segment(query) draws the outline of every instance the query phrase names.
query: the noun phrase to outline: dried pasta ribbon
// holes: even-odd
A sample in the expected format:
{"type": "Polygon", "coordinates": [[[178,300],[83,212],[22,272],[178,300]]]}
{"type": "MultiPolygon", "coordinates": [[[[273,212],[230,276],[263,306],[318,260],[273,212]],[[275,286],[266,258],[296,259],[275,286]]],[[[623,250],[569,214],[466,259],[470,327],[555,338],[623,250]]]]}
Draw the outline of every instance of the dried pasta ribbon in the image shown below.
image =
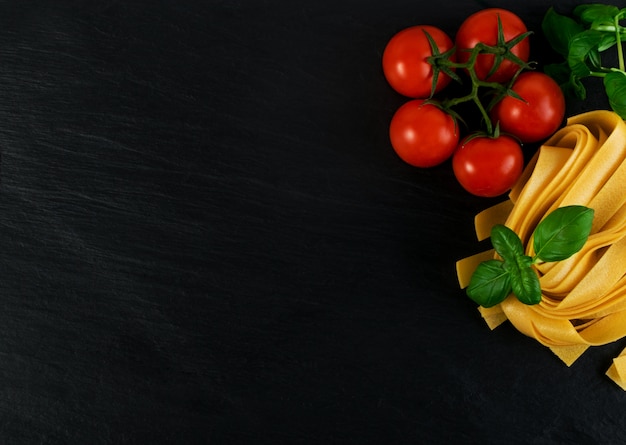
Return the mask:
{"type": "MultiPolygon", "coordinates": [[[[565,126],[544,143],[530,162],[509,195],[509,199],[476,215],[475,228],[478,240],[487,239],[494,224],[505,224],[519,235],[529,255],[533,255],[532,234],[538,223],[556,208],[571,205],[584,205],[594,209],[594,221],[589,239],[581,251],[564,261],[537,265],[543,295],[541,303],[529,307],[511,295],[495,308],[478,308],[491,330],[508,319],[520,332],[550,348],[568,367],[591,346],[603,345],[626,337],[626,124],[615,112],[604,110],[598,110],[571,117],[565,126]]],[[[458,261],[456,266],[460,287],[466,287],[474,270],[481,261],[494,257],[494,251],[490,250],[458,261]]],[[[626,391],[626,348],[614,362],[606,374],[626,391]]]]}
{"type": "Polygon", "coordinates": [[[606,373],[610,378],[624,390],[626,391],[626,349],[624,349],[620,355],[613,360],[613,363],[606,373]]]}

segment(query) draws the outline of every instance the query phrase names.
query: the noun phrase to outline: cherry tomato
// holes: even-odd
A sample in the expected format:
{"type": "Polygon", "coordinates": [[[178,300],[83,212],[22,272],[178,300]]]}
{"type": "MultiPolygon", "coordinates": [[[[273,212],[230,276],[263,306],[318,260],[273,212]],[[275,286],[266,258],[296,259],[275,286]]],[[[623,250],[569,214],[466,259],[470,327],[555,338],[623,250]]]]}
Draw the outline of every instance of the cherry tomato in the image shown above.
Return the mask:
{"type": "Polygon", "coordinates": [[[565,114],[565,99],[561,89],[557,83],[547,75],[540,72],[531,71],[520,74],[513,84],[512,90],[520,96],[523,100],[509,96],[497,103],[490,113],[493,121],[500,123],[500,130],[515,136],[523,142],[527,143],[536,142],[546,138],[554,133],[562,125],[565,114]]]}
{"type": "MultiPolygon", "coordinates": [[[[426,25],[420,25],[404,29],[393,36],[387,44],[383,53],[382,61],[384,75],[391,87],[397,92],[405,96],[413,98],[428,98],[431,94],[434,70],[427,60],[433,53],[426,32],[432,37],[441,53],[448,51],[454,46],[452,39],[443,31],[437,27],[426,25]]],[[[440,91],[452,81],[449,76],[440,71],[437,80],[435,93],[440,91]]],[[[454,54],[449,60],[456,61],[454,54]]]]}
{"type": "Polygon", "coordinates": [[[437,106],[427,103],[423,100],[416,99],[407,102],[398,109],[391,120],[389,132],[392,146],[400,158],[409,164],[416,167],[431,167],[442,163],[450,157],[458,145],[459,137],[458,128],[455,119],[437,106]]]}
{"type": "Polygon", "coordinates": [[[455,176],[463,188],[470,193],[482,197],[494,197],[499,196],[511,189],[521,175],[524,163],[523,153],[520,145],[513,137],[506,135],[500,135],[495,138],[487,136],[471,136],[464,139],[454,153],[452,163],[455,176]]]}
{"type": "MultiPolygon", "coordinates": [[[[498,41],[498,16],[502,24],[504,37],[507,42],[526,32],[527,28],[523,21],[516,15],[508,10],[497,8],[488,8],[477,12],[466,18],[459,28],[456,35],[457,57],[460,62],[465,63],[469,59],[471,51],[479,42],[492,46],[496,45],[498,41]]],[[[509,81],[519,69],[518,65],[509,60],[504,59],[497,70],[488,78],[487,77],[494,64],[495,58],[494,54],[479,54],[475,66],[475,71],[479,79],[502,83],[509,81]]],[[[528,61],[530,49],[528,37],[511,48],[511,52],[525,62],[528,61]]]]}

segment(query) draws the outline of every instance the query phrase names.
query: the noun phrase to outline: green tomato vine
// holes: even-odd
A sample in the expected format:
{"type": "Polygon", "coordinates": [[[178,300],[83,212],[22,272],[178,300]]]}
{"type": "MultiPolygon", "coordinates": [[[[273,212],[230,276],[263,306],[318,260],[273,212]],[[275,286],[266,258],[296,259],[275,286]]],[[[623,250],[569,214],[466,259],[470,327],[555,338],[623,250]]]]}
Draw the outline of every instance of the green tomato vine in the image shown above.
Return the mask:
{"type": "Polygon", "coordinates": [[[497,137],[499,133],[498,127],[493,125],[489,116],[489,110],[498,102],[507,95],[523,100],[511,87],[517,77],[522,71],[534,68],[534,63],[523,61],[511,50],[530,35],[531,31],[523,33],[508,41],[505,38],[501,20],[498,17],[498,30],[497,43],[493,45],[488,45],[481,42],[471,49],[470,55],[466,62],[456,62],[451,59],[457,48],[453,48],[443,53],[440,52],[433,38],[426,32],[427,37],[431,46],[432,56],[427,59],[433,68],[433,79],[430,102],[446,111],[460,121],[464,122],[461,116],[453,109],[464,102],[472,102],[478,109],[486,128],[485,133],[490,136],[497,137]],[[494,56],[494,62],[486,78],[496,72],[504,60],[511,61],[520,68],[508,83],[493,82],[480,79],[476,72],[475,66],[479,55],[490,54],[494,56]],[[471,87],[468,93],[459,97],[448,98],[438,101],[433,98],[435,89],[439,75],[443,73],[461,84],[462,78],[457,74],[457,70],[464,70],[468,75],[471,83],[471,87]],[[485,97],[491,98],[486,105],[483,101],[485,97]]]}

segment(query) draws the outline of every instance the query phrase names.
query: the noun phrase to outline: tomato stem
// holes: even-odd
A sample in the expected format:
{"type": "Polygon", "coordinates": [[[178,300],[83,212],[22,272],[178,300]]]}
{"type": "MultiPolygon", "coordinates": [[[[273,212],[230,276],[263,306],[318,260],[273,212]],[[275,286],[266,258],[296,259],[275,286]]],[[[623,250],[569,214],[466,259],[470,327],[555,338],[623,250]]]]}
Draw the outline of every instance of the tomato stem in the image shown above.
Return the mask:
{"type": "MultiPolygon", "coordinates": [[[[474,102],[480,113],[489,136],[494,136],[494,129],[488,111],[497,102],[508,94],[513,81],[522,70],[532,67],[532,64],[522,60],[510,50],[527,37],[531,32],[523,33],[508,41],[505,40],[500,17],[498,17],[498,42],[493,46],[480,42],[471,49],[470,55],[466,62],[455,62],[449,58],[455,51],[455,47],[443,54],[439,52],[433,39],[429,39],[433,50],[433,55],[428,60],[437,75],[441,70],[461,83],[461,80],[453,71],[457,69],[463,70],[469,75],[472,87],[465,96],[447,99],[441,102],[441,108],[454,115],[453,107],[465,102],[474,102]],[[486,54],[493,55],[494,63],[486,78],[495,73],[505,59],[519,65],[519,69],[511,81],[506,85],[479,79],[475,66],[479,56],[486,54]],[[480,93],[484,88],[494,94],[494,98],[486,109],[481,100],[480,93]]],[[[437,77],[435,76],[433,82],[433,92],[437,77]]]]}
{"type": "Polygon", "coordinates": [[[484,121],[487,134],[493,137],[494,129],[488,111],[483,104],[480,97],[480,92],[481,88],[504,93],[507,91],[507,87],[499,83],[480,80],[476,72],[475,67],[478,56],[482,54],[493,54],[500,53],[503,49],[479,43],[471,50],[470,56],[465,63],[461,63],[449,61],[447,66],[466,70],[470,78],[472,86],[468,94],[458,97],[445,100],[442,104],[444,109],[449,109],[457,106],[462,103],[469,102],[473,102],[478,109],[484,121]]]}
{"type": "Polygon", "coordinates": [[[622,45],[621,38],[620,27],[619,23],[621,16],[619,14],[615,16],[614,20],[616,31],[615,33],[616,37],[616,42],[618,57],[619,68],[621,71],[625,71],[625,65],[622,45]]]}

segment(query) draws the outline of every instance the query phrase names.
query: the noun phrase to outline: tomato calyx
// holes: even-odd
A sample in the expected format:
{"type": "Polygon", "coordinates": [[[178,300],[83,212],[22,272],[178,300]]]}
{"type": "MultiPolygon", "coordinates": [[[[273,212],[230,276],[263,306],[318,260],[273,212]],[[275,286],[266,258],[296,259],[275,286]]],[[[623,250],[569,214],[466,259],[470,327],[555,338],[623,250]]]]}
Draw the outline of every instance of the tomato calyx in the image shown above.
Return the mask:
{"type": "Polygon", "coordinates": [[[423,101],[422,106],[427,105],[431,105],[436,107],[451,116],[454,122],[455,127],[455,131],[458,131],[458,123],[461,122],[462,124],[468,126],[460,114],[455,110],[444,103],[432,97],[423,101]]]}
{"type": "Polygon", "coordinates": [[[482,138],[496,139],[500,136],[499,132],[496,136],[496,134],[489,134],[483,131],[477,131],[467,135],[464,139],[463,137],[463,142],[464,144],[469,142],[473,140],[473,139],[482,138]]]}
{"type": "Polygon", "coordinates": [[[432,55],[427,58],[427,62],[432,66],[433,74],[432,84],[430,98],[432,98],[435,94],[440,73],[443,73],[452,79],[458,82],[461,82],[461,78],[455,72],[454,62],[451,61],[451,57],[455,54],[456,50],[454,46],[448,50],[442,53],[441,52],[437,44],[428,31],[424,30],[424,33],[430,45],[431,49],[432,55]]]}
{"type": "Polygon", "coordinates": [[[497,139],[501,136],[499,125],[499,123],[497,123],[491,132],[481,131],[477,131],[473,132],[465,137],[462,142],[466,143],[477,138],[482,138],[497,139]]]}
{"type": "Polygon", "coordinates": [[[521,146],[523,145],[522,141],[518,137],[513,134],[506,132],[502,132],[500,126],[499,122],[496,122],[492,129],[491,133],[484,131],[476,131],[466,136],[463,140],[464,144],[476,138],[485,138],[492,139],[496,140],[502,136],[507,136],[514,139],[521,146]]]}
{"type": "MultiPolygon", "coordinates": [[[[502,101],[506,97],[511,97],[526,103],[528,102],[514,90],[513,86],[520,74],[526,70],[526,68],[520,68],[514,75],[509,82],[503,85],[505,88],[494,88],[491,92],[492,98],[485,109],[490,112],[495,106],[498,102],[502,101]]],[[[528,69],[532,70],[535,68],[529,68],[528,69]]],[[[532,66],[529,62],[529,66],[533,67],[532,66]]]]}
{"type": "Polygon", "coordinates": [[[517,56],[512,50],[517,45],[532,34],[532,31],[528,31],[521,34],[506,42],[502,21],[499,14],[497,22],[498,26],[497,44],[493,47],[486,45],[485,52],[494,54],[494,62],[486,78],[491,77],[498,69],[504,60],[508,60],[520,67],[518,73],[524,69],[530,69],[534,62],[526,62],[517,56]]]}

